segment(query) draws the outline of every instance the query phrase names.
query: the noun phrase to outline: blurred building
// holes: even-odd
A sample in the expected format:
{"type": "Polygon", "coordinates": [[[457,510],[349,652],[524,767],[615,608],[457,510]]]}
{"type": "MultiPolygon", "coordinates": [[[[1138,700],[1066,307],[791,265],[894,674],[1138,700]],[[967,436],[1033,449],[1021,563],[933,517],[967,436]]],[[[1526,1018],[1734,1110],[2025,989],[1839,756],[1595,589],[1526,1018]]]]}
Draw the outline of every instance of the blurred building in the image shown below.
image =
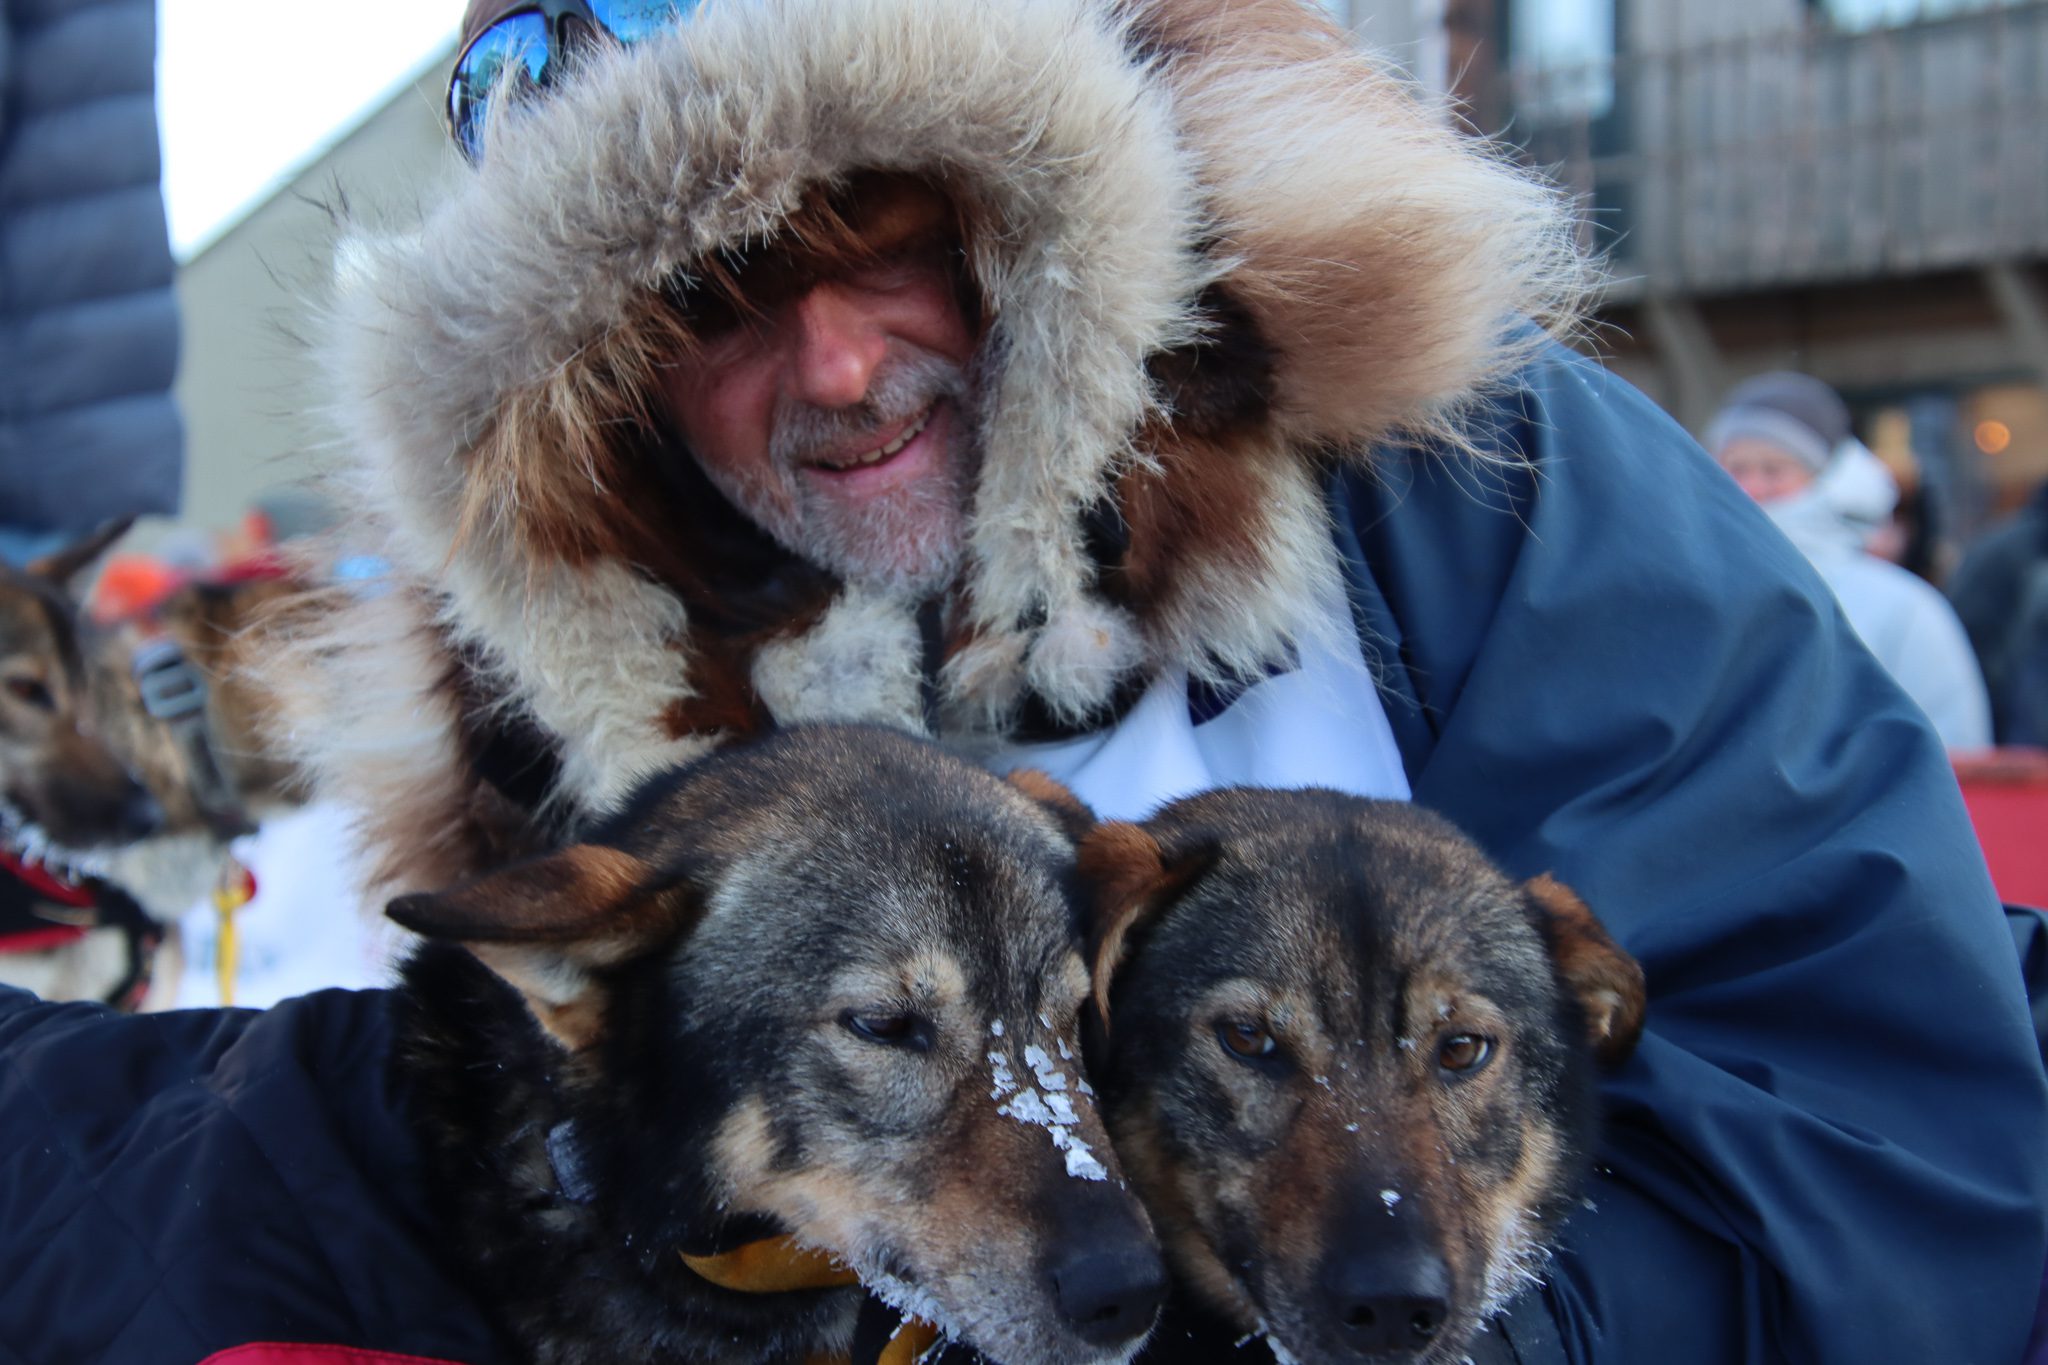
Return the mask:
{"type": "Polygon", "coordinates": [[[1733,381],[1766,368],[1803,368],[1832,382],[1852,400],[1874,445],[1893,460],[1918,459],[1953,532],[1967,533],[2048,473],[2048,47],[2048,2],[2033,0],[1356,0],[1330,7],[1453,99],[1475,129],[1503,136],[1584,198],[1589,240],[1609,256],[1615,281],[1599,311],[1605,357],[1697,431],[1733,381]]]}
{"type": "MultiPolygon", "coordinates": [[[[454,157],[440,115],[452,51],[395,90],[390,97],[181,263],[177,280],[184,332],[182,369],[175,389],[186,420],[189,447],[182,524],[211,532],[236,525],[248,508],[263,503],[287,522],[319,517],[299,492],[315,469],[333,428],[322,410],[327,393],[306,346],[332,282],[334,249],[343,216],[370,227],[400,227],[419,218],[454,157]]],[[[157,527],[144,546],[167,534],[157,527]]]]}

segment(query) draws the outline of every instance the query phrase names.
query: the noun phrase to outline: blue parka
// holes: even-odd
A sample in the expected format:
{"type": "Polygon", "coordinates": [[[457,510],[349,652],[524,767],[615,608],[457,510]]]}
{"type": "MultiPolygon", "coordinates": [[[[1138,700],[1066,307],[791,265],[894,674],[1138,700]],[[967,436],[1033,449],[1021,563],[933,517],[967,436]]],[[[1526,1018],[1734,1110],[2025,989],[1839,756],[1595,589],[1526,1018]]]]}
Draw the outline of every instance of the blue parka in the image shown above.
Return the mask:
{"type": "MultiPolygon", "coordinates": [[[[1638,394],[1589,363],[1553,352],[1497,411],[1495,442],[1528,464],[1390,454],[1373,475],[1335,475],[1328,491],[1356,609],[1416,800],[1448,814],[1518,876],[1551,870],[1579,890],[1647,971],[1651,1004],[1644,1043],[1608,1084],[1611,1119],[1587,1210],[1573,1220],[1543,1296],[1519,1306],[1508,1330],[1524,1360],[1714,1365],[1740,1361],[2013,1365],[2022,1350],[2048,1249],[2048,1093],[2012,946],[1944,756],[1926,723],[1862,648],[1808,565],[1682,433],[1638,394]]],[[[496,1347],[431,1255],[401,1103],[374,1061],[389,1028],[384,995],[331,993],[271,1011],[128,1020],[6,996],[0,1006],[0,1362],[173,1362],[266,1332],[485,1363],[496,1347]]]]}
{"type": "Polygon", "coordinates": [[[77,532],[122,515],[176,511],[182,475],[182,428],[171,392],[180,341],[164,207],[155,101],[155,0],[0,0],[0,525],[20,530],[77,532]]]}

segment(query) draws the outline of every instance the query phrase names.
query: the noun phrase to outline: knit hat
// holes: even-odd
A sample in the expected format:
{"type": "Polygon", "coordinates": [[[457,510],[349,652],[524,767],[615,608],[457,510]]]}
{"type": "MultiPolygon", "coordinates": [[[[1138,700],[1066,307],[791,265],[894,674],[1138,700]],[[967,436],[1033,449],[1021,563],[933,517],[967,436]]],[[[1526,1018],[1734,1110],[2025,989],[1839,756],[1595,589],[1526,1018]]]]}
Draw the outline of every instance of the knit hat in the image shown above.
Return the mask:
{"type": "Polygon", "coordinates": [[[1707,432],[1705,446],[1716,454],[1733,440],[1746,437],[1765,441],[1792,454],[1816,474],[1826,467],[1838,447],[1851,436],[1850,414],[1845,403],[1829,385],[1808,375],[1792,372],[1774,372],[1749,379],[1732,390],[1707,432]]]}

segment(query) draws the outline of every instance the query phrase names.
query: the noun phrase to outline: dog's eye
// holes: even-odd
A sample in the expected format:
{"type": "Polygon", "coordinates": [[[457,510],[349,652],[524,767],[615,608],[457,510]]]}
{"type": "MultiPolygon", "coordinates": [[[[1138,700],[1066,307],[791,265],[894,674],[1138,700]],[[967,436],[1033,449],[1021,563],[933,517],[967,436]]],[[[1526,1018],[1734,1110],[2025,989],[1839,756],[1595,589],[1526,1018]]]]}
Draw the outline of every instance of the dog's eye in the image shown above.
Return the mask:
{"type": "Polygon", "coordinates": [[[928,1051],[932,1042],[932,1026],[919,1015],[907,1012],[885,1012],[867,1013],[848,1011],[842,1018],[843,1026],[863,1039],[888,1046],[906,1048],[920,1052],[928,1051]]]}
{"type": "Polygon", "coordinates": [[[1439,1043],[1437,1054],[1438,1065],[1445,1071],[1462,1078],[1475,1073],[1487,1063],[1493,1051],[1492,1041],[1485,1037],[1473,1034],[1457,1034],[1446,1037],[1439,1043]]]}
{"type": "Polygon", "coordinates": [[[1277,1042],[1266,1028],[1259,1025],[1240,1020],[1223,1022],[1217,1025],[1218,1038],[1224,1048],[1236,1057],[1247,1060],[1260,1060],[1272,1056],[1277,1048],[1277,1042]]]}
{"type": "Polygon", "coordinates": [[[27,704],[42,710],[53,710],[55,705],[54,698],[47,686],[40,680],[24,676],[7,678],[5,685],[10,695],[27,704]]]}

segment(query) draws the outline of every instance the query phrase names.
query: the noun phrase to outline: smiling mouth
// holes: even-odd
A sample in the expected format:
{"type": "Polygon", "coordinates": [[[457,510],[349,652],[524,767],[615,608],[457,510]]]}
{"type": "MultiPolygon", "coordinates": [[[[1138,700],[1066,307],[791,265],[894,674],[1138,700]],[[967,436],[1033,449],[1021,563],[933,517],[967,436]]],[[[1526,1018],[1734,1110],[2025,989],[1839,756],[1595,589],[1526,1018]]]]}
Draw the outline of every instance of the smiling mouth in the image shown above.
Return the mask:
{"type": "Polygon", "coordinates": [[[897,435],[887,443],[866,451],[820,456],[810,462],[811,468],[832,472],[839,472],[874,467],[887,461],[899,453],[924,430],[936,410],[937,403],[929,406],[897,435]]]}

